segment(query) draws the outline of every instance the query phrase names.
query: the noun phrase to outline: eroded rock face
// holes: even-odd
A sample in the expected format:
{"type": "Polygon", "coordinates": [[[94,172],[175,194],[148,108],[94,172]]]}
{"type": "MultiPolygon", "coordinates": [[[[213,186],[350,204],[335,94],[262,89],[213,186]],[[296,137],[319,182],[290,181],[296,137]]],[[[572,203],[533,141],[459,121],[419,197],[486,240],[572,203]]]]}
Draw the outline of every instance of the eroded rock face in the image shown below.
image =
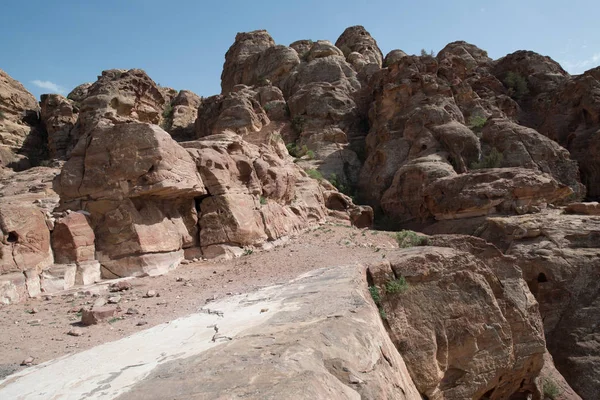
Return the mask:
{"type": "Polygon", "coordinates": [[[50,245],[50,233],[46,223],[46,218],[43,212],[33,205],[13,205],[3,204],[0,208],[0,227],[2,234],[0,249],[0,274],[15,272],[21,272],[31,269],[40,271],[53,263],[53,257],[50,245]]]}
{"type": "MultiPolygon", "coordinates": [[[[488,57],[486,52],[466,42],[453,42],[446,46],[435,58],[430,56],[409,56],[399,51],[388,57],[385,67],[372,78],[374,99],[369,114],[371,128],[367,138],[367,158],[360,171],[359,187],[363,200],[372,205],[381,213],[399,223],[425,220],[433,214],[438,218],[459,218],[478,214],[461,207],[443,216],[432,208],[441,207],[459,199],[448,193],[457,194],[461,191],[473,201],[491,201],[489,196],[475,195],[478,179],[485,175],[491,185],[502,185],[501,181],[491,184],[496,179],[504,180],[497,173],[484,172],[491,168],[527,168],[537,177],[541,171],[550,176],[555,190],[566,185],[572,190],[571,198],[580,199],[585,196],[586,190],[581,180],[578,166],[566,149],[533,129],[519,124],[521,110],[518,103],[510,97],[516,95],[504,80],[509,73],[532,73],[531,79],[539,84],[531,89],[541,93],[549,88],[547,82],[562,82],[569,78],[558,65],[543,57],[527,53],[524,61],[517,55],[495,62],[488,57]],[[430,202],[426,198],[438,190],[442,190],[430,202]],[[450,182],[464,182],[452,190],[450,182]],[[531,70],[523,66],[539,65],[531,70]]],[[[536,206],[563,200],[570,194],[561,189],[549,198],[533,189],[525,203],[536,206]]],[[[527,184],[516,179],[514,183],[524,189],[527,184]]],[[[503,210],[484,207],[490,212],[499,212],[503,210]]],[[[504,212],[519,212],[518,207],[504,212]]]]}
{"type": "Polygon", "coordinates": [[[55,190],[60,194],[62,209],[84,210],[90,213],[90,219],[96,235],[96,249],[99,260],[107,271],[105,276],[146,273],[159,273],[161,268],[146,259],[136,266],[130,257],[150,253],[145,258],[152,258],[153,253],[164,265],[166,254],[170,255],[169,269],[174,268],[182,258],[183,248],[197,245],[194,197],[206,195],[206,191],[193,161],[187,152],[171,139],[170,135],[157,126],[143,123],[127,123],[115,125],[102,122],[80,141],[55,182],[55,190]]]}
{"type": "Polygon", "coordinates": [[[592,199],[600,199],[600,162],[597,155],[600,148],[600,115],[598,111],[600,106],[600,66],[568,80],[563,80],[559,86],[550,86],[540,97],[545,96],[537,102],[538,106],[532,114],[537,115],[537,126],[540,132],[546,135],[568,149],[574,159],[578,161],[582,180],[588,190],[588,196],[592,199]]]}
{"type": "Polygon", "coordinates": [[[328,207],[334,211],[342,211],[341,215],[335,215],[351,222],[370,225],[372,218],[369,207],[356,207],[349,198],[343,204],[341,209],[326,201],[325,188],[315,180],[308,177],[304,171],[290,161],[283,144],[280,140],[271,145],[251,143],[251,134],[244,141],[239,135],[227,131],[222,134],[210,136],[184,144],[195,161],[203,181],[210,196],[203,199],[199,206],[200,243],[204,252],[224,252],[229,247],[253,245],[275,240],[305,228],[310,223],[323,220],[329,213],[328,207]]]}
{"type": "Polygon", "coordinates": [[[49,155],[50,159],[64,159],[75,143],[75,139],[71,137],[71,132],[78,118],[78,109],[74,102],[57,94],[44,94],[41,98],[41,120],[47,134],[49,155]]]}
{"type": "Polygon", "coordinates": [[[517,395],[539,395],[536,379],[542,367],[545,350],[542,323],[537,310],[537,304],[511,259],[504,256],[496,249],[482,241],[469,243],[462,238],[441,238],[439,244],[448,247],[420,247],[402,251],[394,259],[369,268],[369,273],[382,298],[381,306],[385,313],[391,338],[403,357],[413,380],[420,393],[430,399],[459,399],[472,398],[507,399],[517,395]],[[402,276],[408,283],[408,290],[394,292],[389,283],[402,276]]]}
{"type": "MultiPolygon", "coordinates": [[[[253,84],[256,78],[255,71],[258,59],[263,52],[275,46],[275,42],[265,29],[246,33],[239,33],[236,35],[235,42],[226,53],[225,57],[225,61],[221,78],[222,94],[226,94],[232,90],[235,85],[240,84],[253,84]]],[[[268,76],[263,77],[268,79],[268,76]]]]}
{"type": "Polygon", "coordinates": [[[383,55],[377,44],[377,42],[363,26],[353,26],[346,29],[338,39],[335,44],[337,48],[341,49],[346,57],[355,52],[360,54],[364,60],[364,64],[375,64],[381,67],[383,62],[383,55]]]}
{"type": "Polygon", "coordinates": [[[300,165],[306,169],[317,169],[327,178],[331,178],[341,185],[350,188],[357,180],[361,162],[355,152],[357,146],[361,147],[366,131],[365,124],[366,100],[360,90],[366,78],[358,76],[370,64],[369,75],[380,68],[382,56],[373,39],[362,35],[358,27],[347,31],[341,40],[356,50],[346,56],[344,52],[327,40],[303,40],[292,43],[289,47],[276,45],[270,36],[263,30],[237,35],[236,40],[227,53],[222,78],[222,98],[210,98],[208,103],[216,101],[218,105],[205,104],[199,114],[202,127],[196,126],[196,131],[206,132],[206,121],[220,116],[221,121],[227,116],[229,128],[238,131],[234,121],[240,121],[241,126],[252,126],[255,131],[267,123],[262,117],[255,121],[253,114],[259,114],[256,105],[242,104],[238,94],[246,90],[242,85],[251,86],[254,91],[268,87],[280,88],[282,95],[277,104],[267,104],[259,99],[270,119],[288,123],[288,129],[282,132],[286,143],[299,149],[304,149],[301,155],[306,155],[310,150],[310,157],[303,158],[300,165]],[[255,110],[249,113],[244,110],[255,110]]]}
{"type": "Polygon", "coordinates": [[[532,292],[539,303],[549,350],[558,369],[582,398],[593,399],[600,389],[598,358],[600,354],[600,348],[596,339],[600,313],[600,288],[599,284],[600,258],[600,217],[587,215],[565,214],[560,209],[546,211],[540,214],[489,218],[480,235],[487,240],[496,244],[507,253],[515,257],[532,292]]]}
{"type": "Polygon", "coordinates": [[[167,130],[175,140],[179,141],[193,139],[195,130],[194,126],[198,113],[198,109],[201,103],[201,98],[193,92],[186,90],[181,90],[171,102],[171,115],[167,116],[168,122],[168,129],[167,130]]]}
{"type": "Polygon", "coordinates": [[[39,116],[40,108],[35,98],[24,88],[22,84],[12,78],[5,72],[0,69],[0,166],[20,170],[26,169],[38,164],[45,155],[44,135],[39,126],[39,116]]]}
{"type": "Polygon", "coordinates": [[[549,175],[521,168],[502,168],[498,169],[489,169],[480,171],[440,178],[432,183],[425,191],[424,196],[426,205],[436,219],[453,219],[478,216],[496,213],[520,213],[538,211],[549,203],[555,203],[565,199],[573,193],[569,188],[558,183],[549,175]]]}
{"type": "Polygon", "coordinates": [[[79,139],[94,128],[100,121],[105,120],[115,123],[136,122],[150,123],[158,125],[164,122],[163,112],[170,99],[143,70],[138,69],[124,70],[104,70],[96,82],[81,91],[81,97],[74,96],[78,98],[83,97],[80,104],[80,116],[71,136],[73,137],[73,146],[78,143],[79,139]]]}

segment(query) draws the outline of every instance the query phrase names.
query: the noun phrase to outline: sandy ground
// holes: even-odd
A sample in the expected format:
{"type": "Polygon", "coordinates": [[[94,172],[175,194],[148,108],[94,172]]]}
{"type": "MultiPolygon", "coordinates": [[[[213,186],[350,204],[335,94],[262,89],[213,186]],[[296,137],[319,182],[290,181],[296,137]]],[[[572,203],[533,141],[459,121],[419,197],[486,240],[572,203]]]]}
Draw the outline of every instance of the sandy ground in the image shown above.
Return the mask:
{"type": "Polygon", "coordinates": [[[391,250],[398,247],[391,232],[364,230],[328,223],[314,228],[270,251],[256,252],[237,259],[225,261],[202,261],[181,266],[176,270],[164,276],[137,278],[128,281],[133,285],[131,290],[117,293],[122,297],[117,305],[121,310],[117,317],[103,323],[87,327],[79,327],[80,318],[77,311],[82,307],[89,307],[100,298],[108,299],[116,293],[109,293],[106,285],[100,285],[93,290],[52,297],[48,300],[38,299],[10,306],[0,306],[0,324],[2,331],[0,338],[0,378],[22,369],[21,362],[29,357],[33,357],[33,365],[125,337],[131,334],[194,312],[211,301],[235,294],[249,292],[259,288],[287,282],[301,274],[314,269],[343,264],[376,262],[385,259],[391,250]],[[84,333],[80,336],[72,336],[67,333],[76,326],[84,333]],[[156,291],[160,297],[147,298],[143,296],[150,290],[156,291]]]}

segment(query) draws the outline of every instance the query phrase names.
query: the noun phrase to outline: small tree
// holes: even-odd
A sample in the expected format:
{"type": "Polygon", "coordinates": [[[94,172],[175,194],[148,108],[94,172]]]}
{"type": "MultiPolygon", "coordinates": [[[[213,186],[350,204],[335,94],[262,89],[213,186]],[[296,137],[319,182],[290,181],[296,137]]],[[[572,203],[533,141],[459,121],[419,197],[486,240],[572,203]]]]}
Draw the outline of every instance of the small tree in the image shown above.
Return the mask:
{"type": "Polygon", "coordinates": [[[557,398],[560,393],[560,389],[556,383],[553,380],[549,379],[545,379],[543,383],[543,393],[545,398],[553,399],[557,398]]]}
{"type": "Polygon", "coordinates": [[[425,49],[421,49],[420,55],[423,57],[428,57],[426,56],[433,57],[434,57],[435,54],[433,50],[430,50],[429,54],[425,49]]]}
{"type": "Polygon", "coordinates": [[[501,166],[503,159],[503,154],[495,148],[493,148],[490,153],[490,154],[484,157],[480,161],[471,163],[471,169],[499,168],[501,166]]]}
{"type": "Polygon", "coordinates": [[[469,120],[469,125],[470,129],[477,133],[478,132],[480,132],[485,125],[488,119],[480,115],[472,115],[469,120]]]}
{"type": "Polygon", "coordinates": [[[509,88],[508,93],[511,97],[518,99],[522,98],[529,93],[527,81],[523,76],[517,73],[510,71],[507,75],[504,81],[505,85],[509,88]]]}

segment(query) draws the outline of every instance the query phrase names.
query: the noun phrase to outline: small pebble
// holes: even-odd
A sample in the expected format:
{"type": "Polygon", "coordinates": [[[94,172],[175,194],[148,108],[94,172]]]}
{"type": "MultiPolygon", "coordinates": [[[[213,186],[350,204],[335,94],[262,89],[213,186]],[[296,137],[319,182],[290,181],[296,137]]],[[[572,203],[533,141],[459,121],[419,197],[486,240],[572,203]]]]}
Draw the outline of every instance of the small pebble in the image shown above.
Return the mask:
{"type": "Polygon", "coordinates": [[[32,364],[35,358],[30,356],[22,361],[21,364],[23,366],[28,366],[32,364]]]}
{"type": "Polygon", "coordinates": [[[67,333],[68,335],[78,337],[84,335],[84,331],[82,329],[78,328],[74,327],[76,328],[73,328],[67,333]]]}

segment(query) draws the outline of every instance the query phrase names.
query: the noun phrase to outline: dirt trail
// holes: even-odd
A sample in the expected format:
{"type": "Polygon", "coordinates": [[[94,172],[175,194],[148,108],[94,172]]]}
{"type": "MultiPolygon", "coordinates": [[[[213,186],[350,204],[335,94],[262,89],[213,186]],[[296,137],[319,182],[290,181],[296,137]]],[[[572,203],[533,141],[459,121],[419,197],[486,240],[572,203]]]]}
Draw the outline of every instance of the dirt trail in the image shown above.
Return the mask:
{"type": "Polygon", "coordinates": [[[180,266],[177,270],[163,276],[132,279],[132,290],[120,292],[119,316],[109,322],[82,328],[83,336],[72,336],[67,334],[81,320],[76,311],[83,306],[90,306],[101,297],[106,299],[115,293],[110,293],[105,289],[96,295],[79,293],[74,295],[56,296],[49,300],[37,299],[24,303],[0,307],[0,324],[2,331],[0,338],[0,378],[22,368],[19,364],[29,357],[33,357],[36,364],[68,354],[72,354],[97,345],[122,338],[131,334],[194,312],[212,300],[239,293],[246,293],[258,288],[286,282],[305,272],[322,267],[344,264],[373,262],[387,258],[388,251],[398,247],[390,232],[364,230],[332,224],[326,224],[314,228],[270,251],[256,252],[237,259],[219,262],[203,261],[180,266]],[[155,290],[160,297],[144,298],[147,290],[155,290]]]}

